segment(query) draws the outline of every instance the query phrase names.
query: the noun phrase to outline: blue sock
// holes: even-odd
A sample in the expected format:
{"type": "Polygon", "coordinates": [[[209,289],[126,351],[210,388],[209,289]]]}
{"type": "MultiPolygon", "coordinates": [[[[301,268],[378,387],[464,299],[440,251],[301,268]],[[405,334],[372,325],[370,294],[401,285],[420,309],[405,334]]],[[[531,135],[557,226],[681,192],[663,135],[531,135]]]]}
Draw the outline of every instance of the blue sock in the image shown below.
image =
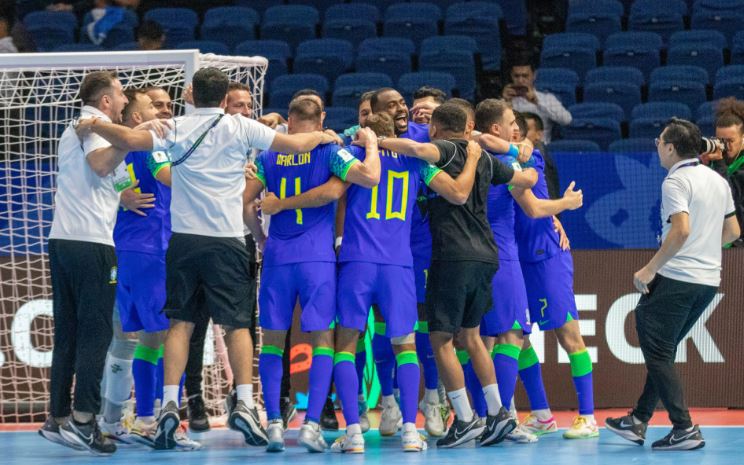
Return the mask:
{"type": "Polygon", "coordinates": [[[164,364],[163,355],[164,347],[162,344],[159,349],[156,372],[156,389],[155,391],[156,399],[160,399],[162,404],[163,395],[164,377],[164,364]]]}
{"type": "Polygon", "coordinates": [[[420,372],[417,355],[415,351],[404,351],[396,355],[397,369],[397,375],[401,385],[400,396],[400,406],[404,423],[415,423],[418,410],[417,404],[420,379],[420,372]]]}
{"type": "Polygon", "coordinates": [[[150,417],[154,415],[154,404],[156,392],[157,372],[159,353],[159,349],[154,349],[138,344],[135,350],[132,369],[134,379],[136,404],[136,414],[140,417],[150,417]]]}
{"type": "MultiPolygon", "coordinates": [[[[373,353],[382,395],[385,396],[393,395],[393,380],[395,368],[395,355],[393,351],[390,339],[381,334],[376,333],[373,338],[372,345],[373,353]]],[[[376,331],[379,323],[375,323],[376,331]]]]}
{"type": "Polygon", "coordinates": [[[518,372],[518,361],[521,347],[510,344],[498,344],[494,347],[493,354],[493,361],[497,379],[499,391],[503,406],[507,409],[511,408],[509,407],[514,394],[518,372]]]}
{"type": "Polygon", "coordinates": [[[585,348],[584,350],[569,355],[573,381],[577,394],[579,406],[579,411],[580,415],[589,415],[594,413],[593,390],[592,361],[588,352],[585,348]]]}
{"type": "Polygon", "coordinates": [[[308,387],[309,391],[308,398],[308,404],[306,412],[306,419],[318,423],[323,409],[330,386],[333,373],[333,369],[334,349],[326,347],[317,347],[313,349],[313,356],[309,376],[308,387]]]}
{"type": "Polygon", "coordinates": [[[437,389],[438,385],[438,372],[428,332],[428,323],[419,321],[419,326],[415,336],[417,353],[419,361],[423,368],[424,382],[425,388],[431,390],[437,389]],[[422,329],[423,324],[426,324],[426,333],[422,329]]]}
{"type": "Polygon", "coordinates": [[[343,414],[347,425],[359,424],[359,415],[357,397],[358,388],[356,385],[357,379],[355,365],[355,358],[354,354],[347,352],[336,352],[334,358],[334,380],[337,394],[341,401],[343,414]]]}
{"type": "Polygon", "coordinates": [[[283,373],[282,357],[284,350],[272,345],[262,345],[261,352],[259,358],[259,371],[262,387],[265,407],[268,420],[281,418],[280,399],[281,380],[283,373]]]}
{"type": "Polygon", "coordinates": [[[487,405],[481,384],[477,377],[470,361],[469,356],[465,350],[458,350],[457,355],[463,370],[466,388],[470,393],[472,400],[473,407],[479,417],[485,418],[487,415],[487,405]]]}
{"type": "Polygon", "coordinates": [[[542,410],[550,408],[548,402],[543,382],[540,363],[534,348],[531,346],[521,351],[518,362],[519,374],[528,396],[530,404],[531,410],[542,410]]]}
{"type": "Polygon", "coordinates": [[[361,334],[357,345],[357,349],[355,355],[355,365],[359,387],[358,391],[358,395],[364,395],[364,373],[366,365],[366,361],[367,355],[365,345],[364,334],[361,334]]]}

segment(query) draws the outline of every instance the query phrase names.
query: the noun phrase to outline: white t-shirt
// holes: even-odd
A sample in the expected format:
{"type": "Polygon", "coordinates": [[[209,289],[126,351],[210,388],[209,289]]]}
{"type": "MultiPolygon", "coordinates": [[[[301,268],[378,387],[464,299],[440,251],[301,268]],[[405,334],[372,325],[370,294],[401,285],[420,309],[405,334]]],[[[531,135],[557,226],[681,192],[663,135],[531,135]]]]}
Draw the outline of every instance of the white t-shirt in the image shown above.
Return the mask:
{"type": "Polygon", "coordinates": [[[676,213],[688,212],[690,233],[680,251],[659,270],[659,274],[669,278],[681,281],[718,287],[720,280],[723,224],[726,217],[736,212],[730,187],[725,179],[712,170],[698,163],[693,158],[677,162],[670,170],[662,185],[661,217],[662,225],[662,241],[666,238],[671,228],[670,217],[676,213]]]}
{"type": "Polygon", "coordinates": [[[174,126],[165,139],[160,139],[153,133],[153,150],[163,150],[168,152],[173,164],[171,169],[172,177],[171,219],[173,232],[214,237],[228,237],[243,238],[243,193],[245,186],[244,169],[249,151],[254,148],[265,150],[270,148],[275,136],[275,131],[253,120],[237,115],[225,115],[206,135],[201,143],[183,163],[179,162],[199,138],[225,110],[219,108],[197,108],[191,114],[173,119],[174,126]]]}
{"type": "Polygon", "coordinates": [[[521,113],[527,112],[537,114],[541,119],[543,123],[544,133],[544,143],[547,144],[551,142],[551,135],[553,123],[564,126],[571,124],[572,118],[570,113],[552,93],[539,91],[535,90],[537,104],[531,102],[522,96],[512,98],[512,103],[513,109],[521,113]]]}
{"type": "MultiPolygon", "coordinates": [[[[115,190],[113,173],[103,177],[98,176],[89,165],[86,158],[88,154],[98,149],[109,147],[110,143],[96,134],[90,134],[81,142],[71,125],[62,134],[58,148],[58,161],[57,190],[55,196],[55,211],[49,238],[100,243],[113,246],[113,232],[120,200],[119,193],[115,190]]],[[[80,119],[97,117],[107,122],[112,122],[103,112],[91,106],[84,106],[81,112],[80,119]]]]}

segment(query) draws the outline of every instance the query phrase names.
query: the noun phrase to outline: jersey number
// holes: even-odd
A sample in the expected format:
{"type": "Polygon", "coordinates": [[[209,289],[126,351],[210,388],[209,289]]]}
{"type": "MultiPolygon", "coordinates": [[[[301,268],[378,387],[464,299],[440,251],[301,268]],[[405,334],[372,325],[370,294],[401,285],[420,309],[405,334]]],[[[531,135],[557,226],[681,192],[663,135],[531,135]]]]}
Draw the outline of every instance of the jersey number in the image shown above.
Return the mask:
{"type": "MultiPolygon", "coordinates": [[[[280,183],[280,198],[282,199],[286,198],[286,190],[287,178],[282,177],[280,183]]],[[[301,178],[297,177],[298,178],[294,178],[294,196],[301,195],[301,178]]],[[[295,209],[296,215],[296,223],[301,225],[303,222],[303,214],[302,209],[295,209]]]]}
{"type": "MultiPolygon", "coordinates": [[[[138,181],[134,172],[133,164],[128,162],[127,166],[127,170],[131,179],[132,183],[132,184],[136,184],[137,182],[138,181]]],[[[141,190],[140,187],[134,187],[136,188],[132,189],[135,193],[141,194],[141,190]]]]}
{"type": "MultiPolygon", "coordinates": [[[[402,172],[388,171],[386,199],[385,204],[385,220],[394,219],[399,219],[405,221],[408,200],[409,180],[409,171],[402,172]],[[401,203],[395,211],[393,208],[393,196],[396,180],[400,182],[402,191],[401,198],[401,203]]],[[[378,209],[378,196],[379,186],[374,186],[371,191],[371,202],[370,209],[366,216],[367,219],[382,219],[378,209]]]]}

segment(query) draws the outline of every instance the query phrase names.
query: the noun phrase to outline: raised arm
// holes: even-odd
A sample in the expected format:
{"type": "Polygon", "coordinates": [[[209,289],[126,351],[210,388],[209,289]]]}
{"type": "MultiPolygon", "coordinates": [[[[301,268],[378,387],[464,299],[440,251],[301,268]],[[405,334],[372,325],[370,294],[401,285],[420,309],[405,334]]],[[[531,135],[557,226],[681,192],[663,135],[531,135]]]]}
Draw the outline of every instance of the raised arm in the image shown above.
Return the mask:
{"type": "Polygon", "coordinates": [[[509,185],[520,188],[528,189],[532,187],[537,183],[538,177],[536,170],[529,168],[522,171],[515,171],[513,177],[508,183],[509,185]]]}
{"type": "Polygon", "coordinates": [[[461,205],[465,204],[472,191],[475,178],[475,174],[477,165],[482,153],[482,149],[477,143],[470,141],[467,148],[467,155],[465,164],[461,173],[454,179],[443,171],[439,171],[429,183],[428,186],[452,204],[461,205]]]}
{"type": "Polygon", "coordinates": [[[85,137],[90,133],[97,134],[108,141],[114,146],[126,152],[132,151],[145,150],[149,151],[153,150],[153,135],[149,130],[139,129],[133,129],[120,125],[111,123],[95,118],[80,120],[76,130],[79,137],[85,137]]]}
{"type": "Polygon", "coordinates": [[[563,197],[555,200],[541,199],[536,197],[530,189],[515,188],[511,190],[511,194],[526,214],[532,218],[539,218],[553,216],[558,214],[566,210],[574,210],[580,208],[583,204],[583,194],[581,190],[573,190],[576,183],[572,181],[564,193],[563,197]]]}
{"type": "Polygon", "coordinates": [[[530,159],[534,147],[528,139],[518,143],[511,143],[499,137],[489,134],[475,134],[471,137],[485,149],[494,153],[503,154],[510,153],[517,158],[520,163],[525,163],[530,159]]]}
{"type": "Polygon", "coordinates": [[[117,166],[123,162],[128,152],[113,145],[107,147],[94,150],[86,155],[86,160],[93,171],[100,177],[104,177],[112,173],[117,166]]]}
{"type": "Polygon", "coordinates": [[[260,201],[261,210],[266,214],[273,215],[285,210],[320,207],[337,200],[342,197],[346,190],[348,185],[333,175],[327,182],[308,191],[295,196],[288,197],[281,199],[271,192],[267,193],[263,200],[260,201]]]}
{"type": "Polygon", "coordinates": [[[365,146],[365,157],[364,162],[354,163],[349,169],[345,177],[345,181],[365,187],[371,188],[379,184],[381,172],[381,167],[377,137],[373,131],[369,128],[361,128],[357,133],[357,138],[354,142],[355,145],[365,146]]]}
{"type": "Polygon", "coordinates": [[[421,159],[429,163],[434,164],[440,161],[440,151],[434,144],[428,143],[419,143],[409,139],[397,138],[385,138],[379,141],[380,148],[421,159]]]}

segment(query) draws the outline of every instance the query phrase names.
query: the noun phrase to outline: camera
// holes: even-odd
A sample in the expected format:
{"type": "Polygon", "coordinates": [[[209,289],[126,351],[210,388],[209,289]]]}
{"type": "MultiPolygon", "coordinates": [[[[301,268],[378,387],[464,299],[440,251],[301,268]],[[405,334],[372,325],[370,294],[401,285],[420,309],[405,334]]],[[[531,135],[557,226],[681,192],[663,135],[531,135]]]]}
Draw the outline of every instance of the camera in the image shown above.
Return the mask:
{"type": "Polygon", "coordinates": [[[707,155],[715,152],[720,150],[725,157],[728,152],[729,147],[727,142],[720,139],[716,137],[702,137],[701,143],[700,154],[703,155],[707,155]]]}

